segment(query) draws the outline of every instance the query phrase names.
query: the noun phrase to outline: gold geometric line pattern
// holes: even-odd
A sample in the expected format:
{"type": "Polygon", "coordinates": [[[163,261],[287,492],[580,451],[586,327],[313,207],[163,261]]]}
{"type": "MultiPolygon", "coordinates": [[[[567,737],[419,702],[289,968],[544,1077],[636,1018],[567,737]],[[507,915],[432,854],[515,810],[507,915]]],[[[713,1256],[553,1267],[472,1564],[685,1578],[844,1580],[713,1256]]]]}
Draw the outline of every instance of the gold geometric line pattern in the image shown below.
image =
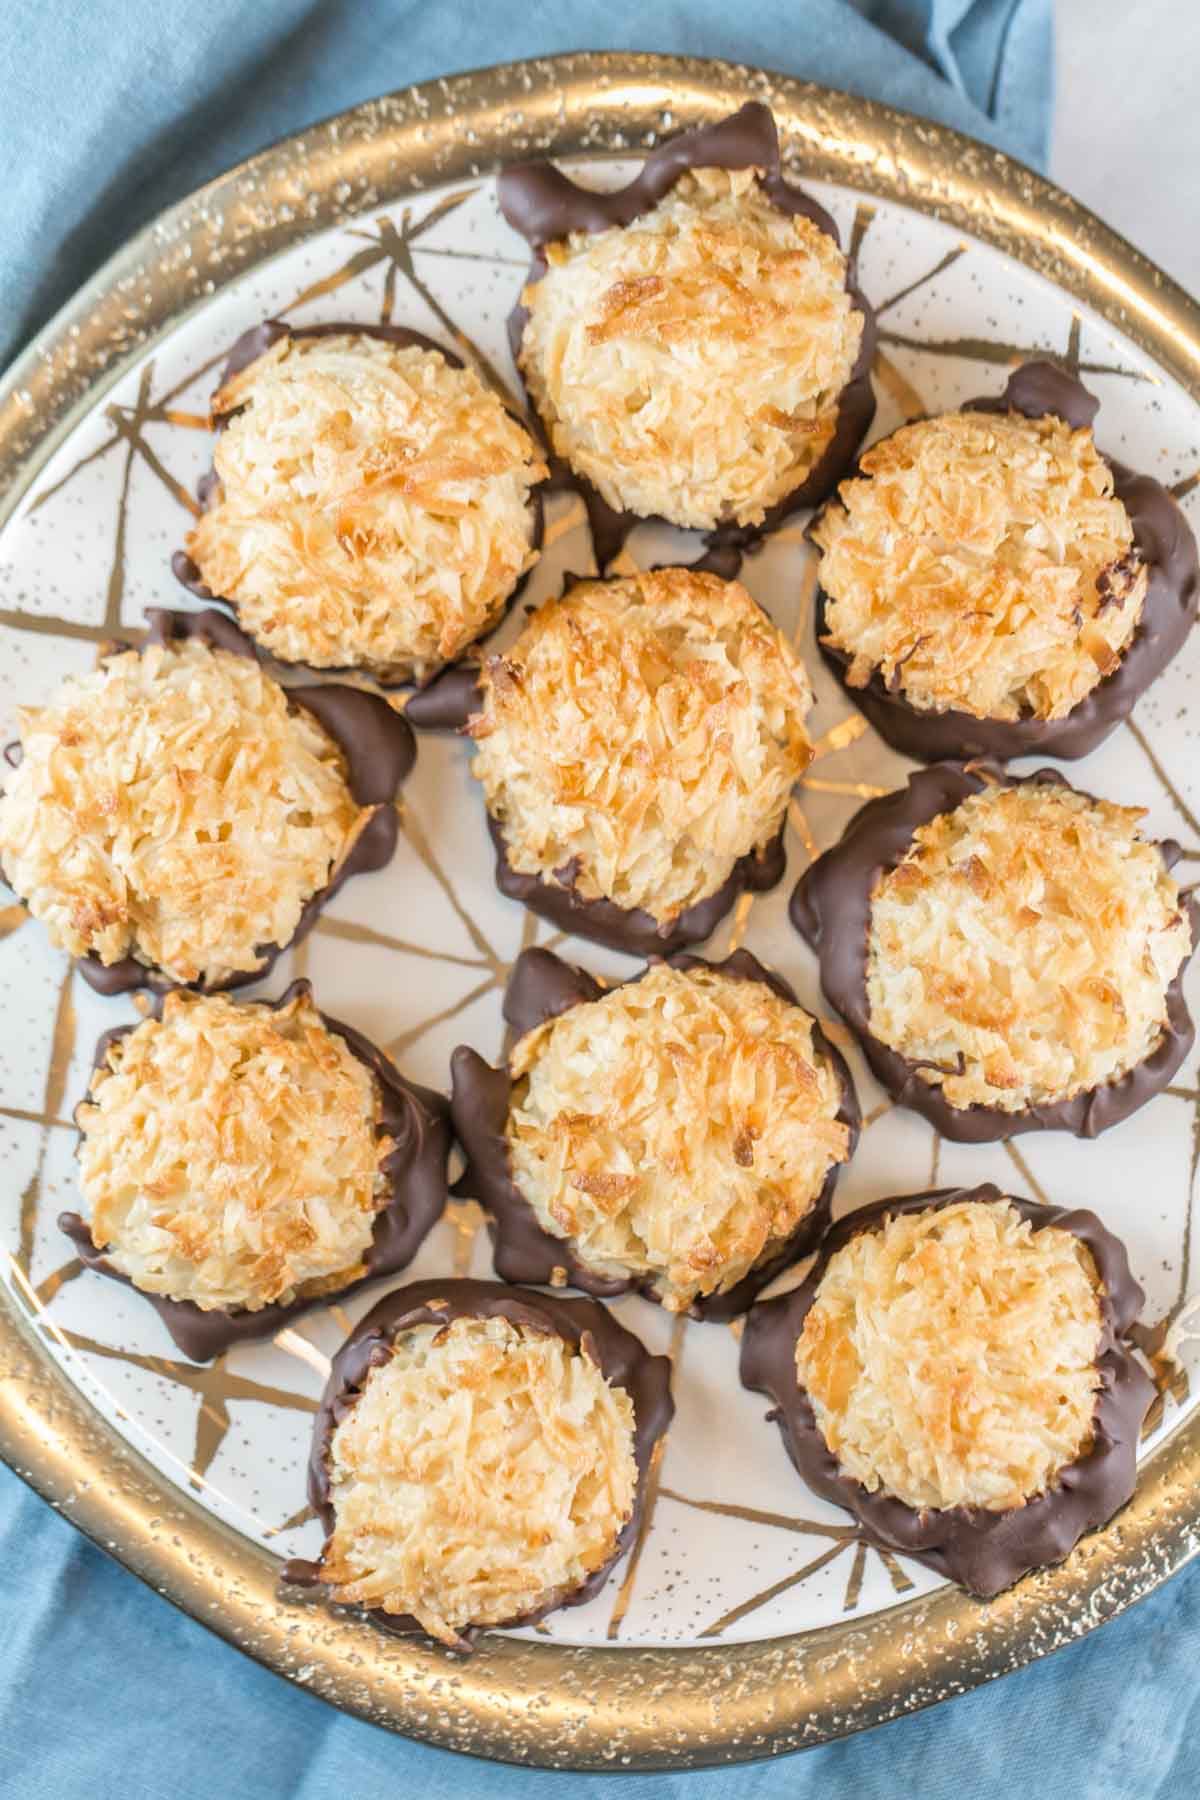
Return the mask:
{"type": "Polygon", "coordinates": [[[860,1541],[856,1546],[854,1559],[846,1587],[843,1603],[843,1611],[849,1612],[855,1610],[859,1603],[866,1566],[868,1547],[865,1541],[860,1541]]]}
{"type": "Polygon", "coordinates": [[[299,1528],[311,1521],[317,1516],[310,1504],[306,1504],[279,1524],[266,1529],[263,1534],[266,1539],[282,1535],[299,1528]]]}
{"type": "MultiPolygon", "coordinates": [[[[1054,354],[1053,350],[1045,345],[1010,343],[969,336],[938,341],[922,340],[891,331],[880,331],[879,339],[880,344],[938,357],[946,357],[978,362],[993,366],[1014,366],[1024,361],[1054,354]]],[[[1135,383],[1157,384],[1151,375],[1119,365],[1085,361],[1079,364],[1079,373],[1119,377],[1135,383]]]]}
{"type": "Polygon", "coordinates": [[[468,992],[444,1008],[390,1039],[384,1047],[387,1055],[397,1060],[432,1029],[458,1016],[470,1008],[474,1003],[501,986],[501,977],[489,975],[468,992]]]}
{"type": "MultiPolygon", "coordinates": [[[[669,1435],[665,1432],[656,1443],[646,1475],[642,1514],[635,1540],[630,1552],[625,1572],[610,1615],[606,1635],[609,1642],[617,1639],[633,1595],[643,1551],[656,1509],[662,1461],[669,1435]]],[[[667,1354],[671,1363],[673,1379],[680,1363],[687,1321],[686,1315],[680,1314],[674,1319],[667,1354]]]]}
{"type": "Polygon", "coordinates": [[[877,319],[904,300],[947,271],[966,254],[968,246],[960,244],[948,252],[929,270],[875,306],[874,310],[877,319]]]}
{"type": "Polygon", "coordinates": [[[0,1105],[0,1117],[11,1119],[17,1122],[36,1123],[52,1129],[75,1129],[74,1123],[71,1119],[49,1117],[40,1111],[0,1105]]]}
{"type": "Polygon", "coordinates": [[[801,781],[801,786],[812,791],[855,797],[865,800],[881,797],[889,792],[887,787],[859,782],[844,782],[809,776],[804,776],[801,781]]]}
{"type": "Polygon", "coordinates": [[[905,423],[910,423],[924,417],[928,410],[917,389],[882,350],[877,350],[873,364],[873,374],[900,412],[905,423]]]}
{"type": "Polygon", "coordinates": [[[356,944],[374,946],[421,958],[464,968],[485,969],[490,967],[489,962],[480,957],[472,958],[414,943],[380,931],[374,927],[322,914],[313,928],[318,935],[356,944]]]}
{"type": "Polygon", "coordinates": [[[461,903],[453,884],[435,853],[422,827],[410,809],[406,809],[402,823],[404,832],[408,842],[440,889],[455,915],[463,925],[485,964],[498,980],[502,980],[507,972],[506,965],[468,910],[461,903]]]}
{"type": "Polygon", "coordinates": [[[812,745],[813,761],[818,760],[849,747],[869,731],[868,722],[862,714],[853,713],[829,730],[812,745]]]}
{"type": "Polygon", "coordinates": [[[876,207],[868,202],[860,200],[856,206],[847,254],[847,260],[850,270],[855,271],[863,242],[876,216],[876,207]]]}
{"type": "Polygon", "coordinates": [[[798,1569],[726,1612],[698,1634],[701,1639],[710,1639],[722,1635],[725,1630],[807,1579],[842,1554],[853,1540],[845,1539],[835,1543],[798,1569]]]}
{"type": "Polygon", "coordinates": [[[1004,1142],[1004,1150],[1018,1172],[1025,1186],[1038,1202],[1048,1206],[1053,1204],[1044,1188],[1033,1173],[1026,1159],[1021,1153],[1013,1141],[1009,1139],[1004,1142]]]}
{"type": "Polygon", "coordinates": [[[789,803],[787,816],[789,822],[799,838],[810,860],[814,861],[819,854],[819,848],[813,835],[806,816],[798,801],[793,798],[789,803]]]}
{"type": "Polygon", "coordinates": [[[50,1126],[43,1121],[57,1116],[64,1097],[67,1075],[75,1044],[76,1020],[72,988],[72,969],[69,962],[59,988],[42,1099],[43,1120],[34,1170],[21,1197],[19,1211],[19,1246],[16,1255],[16,1263],[27,1277],[30,1272],[37,1218],[40,1203],[45,1162],[50,1136],[50,1126]]]}
{"type": "Polygon", "coordinates": [[[1128,718],[1125,723],[1129,731],[1147,759],[1161,786],[1191,831],[1200,836],[1200,820],[1188,805],[1166,771],[1146,737],[1133,718],[1128,718]]]}
{"type": "Polygon", "coordinates": [[[660,1485],[659,1497],[698,1511],[804,1535],[813,1535],[839,1541],[854,1540],[857,1536],[857,1528],[851,1525],[833,1524],[769,1511],[739,1504],[696,1499],[660,1485]]]}

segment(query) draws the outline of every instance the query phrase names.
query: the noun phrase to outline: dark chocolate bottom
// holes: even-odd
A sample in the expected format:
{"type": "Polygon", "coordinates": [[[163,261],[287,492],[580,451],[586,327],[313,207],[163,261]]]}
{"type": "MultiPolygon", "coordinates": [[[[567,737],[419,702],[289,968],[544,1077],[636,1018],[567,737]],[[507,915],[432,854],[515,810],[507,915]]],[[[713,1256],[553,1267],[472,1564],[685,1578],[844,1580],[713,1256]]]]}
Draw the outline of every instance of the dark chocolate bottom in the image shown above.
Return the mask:
{"type": "MultiPolygon", "coordinates": [[[[277,319],[269,319],[243,333],[233,344],[218,383],[219,389],[282,338],[317,338],[344,334],[375,338],[404,347],[415,347],[438,352],[452,368],[463,369],[464,359],[425,334],[405,326],[339,321],[307,326],[294,326],[277,319]]],[[[310,668],[324,676],[357,672],[369,675],[383,689],[412,687],[416,698],[445,672],[454,668],[462,657],[467,657],[497,628],[523,590],[534,568],[521,575],[493,619],[457,654],[418,682],[409,665],[384,668],[368,663],[351,663],[331,668],[284,661],[263,645],[263,653],[282,667],[310,668]]],[[[213,594],[192,558],[184,550],[176,550],[171,557],[172,574],[187,590],[205,602],[216,601],[238,614],[238,602],[229,596],[213,594]]],[[[544,542],[544,482],[529,492],[532,527],[530,547],[540,554],[544,542]]],[[[205,511],[216,503],[219,479],[212,468],[199,482],[198,498],[205,511]]],[[[524,427],[524,422],[511,408],[507,409],[524,427]]],[[[420,717],[405,712],[419,726],[420,717]]]]}
{"type": "MultiPolygon", "coordinates": [[[[651,151],[638,175],[622,189],[604,192],[579,187],[561,170],[546,161],[507,169],[499,176],[499,201],[506,220],[533,246],[533,260],[524,285],[534,285],[546,271],[545,246],[579,232],[595,233],[629,225],[655,208],[689,170],[708,167],[757,170],[761,192],[785,215],[806,217],[838,245],[838,227],[820,203],[784,178],[777,128],[769,107],[753,100],[722,121],[677,135],[651,151]]],[[[845,285],[864,322],[859,352],[848,382],[839,396],[832,440],[812,470],[753,527],[722,523],[703,537],[706,551],[699,565],[732,579],[744,553],[754,549],[792,513],[824,501],[847,471],[874,417],[875,401],[870,376],[876,341],[875,314],[855,283],[852,265],[845,285]]],[[[551,434],[527,390],[527,397],[549,455],[555,484],[577,490],[586,508],[598,572],[604,574],[636,524],[657,521],[611,507],[588,480],[550,452],[551,434]]],[[[527,312],[518,299],[508,321],[510,347],[518,369],[527,312]]]]}
{"type": "MultiPolygon", "coordinates": [[[[634,1290],[661,1304],[661,1297],[650,1277],[606,1275],[587,1265],[572,1240],[545,1232],[530,1204],[513,1181],[506,1135],[513,1086],[506,1067],[492,1068],[472,1049],[463,1045],[452,1053],[452,1108],[455,1131],[469,1161],[455,1190],[478,1199],[489,1212],[496,1272],[506,1281],[558,1287],[564,1281],[596,1297],[611,1298],[634,1290]]],[[[513,968],[504,1002],[504,1018],[519,1036],[577,1005],[596,1001],[606,991],[589,975],[542,948],[523,951],[513,968]]],[[[811,1252],[827,1228],[841,1164],[832,1163],[814,1204],[785,1243],[728,1290],[698,1297],[687,1310],[694,1319],[725,1321],[743,1313],[778,1273],[811,1252]]],[[[711,965],[696,956],[678,955],[668,959],[676,969],[709,968],[740,979],[758,981],[791,1005],[800,1005],[791,987],[743,949],[711,965]]],[[[849,1130],[849,1155],[854,1154],[861,1118],[851,1076],[843,1059],[814,1020],[813,1047],[832,1064],[841,1084],[842,1100],[836,1116],[849,1130]]]]}
{"type": "MultiPolygon", "coordinates": [[[[483,1281],[451,1279],[419,1282],[390,1293],[360,1323],[335,1357],[315,1423],[308,1477],[308,1497],[329,1539],[336,1519],[327,1462],[333,1435],[361,1394],[371,1370],[389,1361],[396,1336],[421,1324],[443,1326],[459,1318],[505,1318],[514,1326],[554,1335],[593,1357],[606,1381],[628,1393],[634,1409],[634,1451],[638,1482],[632,1510],[607,1558],[577,1589],[551,1595],[544,1604],[519,1616],[479,1628],[468,1627],[456,1648],[469,1652],[479,1629],[501,1629],[533,1624],[558,1608],[583,1604],[600,1590],[612,1569],[636,1538],[645,1502],[647,1475],[655,1446],[664,1435],[673,1415],[669,1358],[650,1355],[640,1341],[595,1301],[559,1298],[483,1281]]],[[[316,1585],[322,1582],[322,1562],[295,1561],[285,1566],[284,1580],[300,1585],[316,1585]]],[[[374,1612],[369,1615],[393,1632],[420,1633],[424,1630],[414,1618],[374,1612]]]]}
{"type": "MultiPolygon", "coordinates": [[[[1152,1054],[1121,1077],[1053,1103],[1043,1103],[1014,1112],[982,1105],[961,1108],[947,1102],[941,1085],[925,1080],[920,1066],[881,1042],[871,1031],[867,973],[872,891],[878,878],[904,860],[917,830],[991,784],[1011,786],[1032,782],[1071,786],[1050,768],[1022,777],[950,763],[937,763],[910,776],[907,788],[868,802],[849,822],[840,840],[805,871],[793,893],[788,911],[793,925],[818,956],[823,992],[854,1032],[877,1080],[897,1101],[924,1116],[942,1136],[956,1142],[994,1142],[1034,1130],[1059,1129],[1090,1138],[1123,1121],[1168,1085],[1191,1049],[1195,1032],[1182,990],[1187,959],[1166,991],[1167,1021],[1161,1041],[1152,1054]]],[[[1193,948],[1200,937],[1200,899],[1192,889],[1181,896],[1191,921],[1193,948]]],[[[1178,856],[1178,846],[1168,842],[1159,846],[1169,868],[1178,856]]]]}
{"type": "MultiPolygon", "coordinates": [[[[200,992],[225,992],[248,985],[267,976],[280,956],[310,932],[322,910],[351,876],[380,869],[391,860],[398,838],[397,797],[415,762],[416,742],[410,725],[385,700],[357,689],[335,683],[285,689],[289,699],[311,713],[335,742],[345,758],[351,794],[358,805],[372,810],[349,851],[324,888],[308,898],[288,944],[258,946],[259,965],[216,982],[181,983],[130,954],[108,965],[92,954],[76,959],[80,973],[94,990],[109,997],[143,988],[162,994],[184,986],[200,992]]],[[[211,610],[195,613],[147,609],[150,630],[142,648],[194,639],[222,651],[258,660],[250,638],[227,616],[211,610]]]]}
{"type": "MultiPolygon", "coordinates": [[[[376,1134],[394,1139],[394,1147],[381,1167],[389,1186],[389,1199],[376,1216],[371,1242],[364,1258],[364,1272],[339,1289],[254,1310],[203,1309],[193,1302],[144,1291],[108,1261],[105,1251],[94,1245],[88,1224],[76,1211],[59,1214],[58,1222],[86,1266],[137,1291],[156,1309],[177,1347],[193,1361],[207,1362],[239,1343],[268,1337],[305,1311],[334,1299],[339,1301],[370,1282],[397,1274],[406,1267],[444,1210],[447,1197],[447,1166],[451,1144],[449,1110],[445,1097],[406,1080],[386,1056],[357,1030],[322,1013],[322,1020],[374,1074],[383,1099],[376,1134]]],[[[103,1068],[110,1045],[138,1028],[135,1023],[105,1032],[98,1041],[92,1070],[103,1068]]],[[[312,993],[308,981],[294,981],[277,1001],[246,1002],[277,1012],[298,995],[312,993]]]]}
{"type": "Polygon", "coordinates": [[[811,1490],[854,1515],[870,1543],[911,1557],[983,1597],[991,1597],[1033,1569],[1063,1560],[1086,1532],[1107,1522],[1131,1497],[1136,1479],[1136,1454],[1142,1422],[1154,1396],[1154,1386],[1124,1341],[1145,1297],[1130,1272],[1125,1250],[1091,1212],[1054,1208],[1007,1196],[989,1184],[971,1189],[945,1189],[877,1203],[848,1215],[829,1233],[807,1278],[794,1292],[755,1307],[748,1320],[741,1351],[741,1379],[747,1388],[768,1395],[791,1461],[811,1490]],[[861,1231],[879,1229],[888,1218],[967,1201],[1002,1204],[1008,1198],[1035,1230],[1050,1226],[1073,1232],[1091,1251],[1101,1283],[1102,1334],[1096,1363],[1100,1375],[1091,1445],[1079,1459],[1060,1470],[1055,1485],[1016,1508],[995,1512],[979,1507],[917,1510],[883,1491],[871,1491],[841,1471],[818,1426],[813,1408],[796,1375],[795,1347],[831,1257],[861,1231]]]}
{"type": "MultiPolygon", "coordinates": [[[[1046,720],[1030,717],[1009,721],[978,717],[959,710],[932,711],[915,708],[899,688],[890,689],[877,669],[864,687],[853,686],[846,679],[852,656],[825,641],[827,594],[817,587],[816,636],[821,655],[850,698],[890,747],[921,762],[987,757],[1002,761],[1033,754],[1075,759],[1092,752],[1130,714],[1141,696],[1181,649],[1196,619],[1200,588],[1196,542],[1182,511],[1165,487],[1109,458],[1115,493],[1129,513],[1136,547],[1148,571],[1148,584],[1138,625],[1116,668],[1063,718],[1046,720]]],[[[1092,424],[1099,404],[1075,377],[1045,361],[1027,363],[1013,373],[1002,396],[967,401],[962,410],[998,413],[1014,410],[1034,419],[1053,413],[1075,429],[1092,424]]]]}
{"type": "Polygon", "coordinates": [[[495,880],[501,892],[567,933],[584,937],[629,955],[662,957],[707,939],[744,892],[764,892],[777,884],[786,869],[783,825],[763,849],[739,858],[725,882],[711,895],[689,907],[665,925],[643,909],[627,909],[609,899],[581,897],[573,885],[576,874],[569,863],[552,880],[515,870],[511,865],[501,824],[489,813],[487,821],[496,853],[495,880]]]}

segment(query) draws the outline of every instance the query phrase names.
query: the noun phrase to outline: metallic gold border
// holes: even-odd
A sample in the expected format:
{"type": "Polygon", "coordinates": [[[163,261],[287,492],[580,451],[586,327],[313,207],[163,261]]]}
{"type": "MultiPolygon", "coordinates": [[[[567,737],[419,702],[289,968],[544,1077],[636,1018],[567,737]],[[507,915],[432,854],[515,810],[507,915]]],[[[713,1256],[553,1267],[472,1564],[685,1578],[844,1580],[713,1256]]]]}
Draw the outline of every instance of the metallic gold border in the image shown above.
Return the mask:
{"type": "MultiPolygon", "coordinates": [[[[171,1485],[107,1425],[58,1367],[17,1299],[0,1289],[0,1456],[59,1510],[166,1598],[260,1661],[348,1711],[427,1742],[508,1761],[595,1771],[700,1766],[761,1758],[871,1727],[1006,1673],[1084,1634],[1157,1586],[1200,1548],[1200,1412],[1181,1424],[1144,1465],[1136,1497],[1113,1525],[1089,1539],[1067,1560],[985,1605],[949,1588],[846,1624],[765,1642],[666,1649],[586,1647],[488,1637],[468,1662],[381,1633],[367,1623],[279,1597],[276,1561],[171,1485]]],[[[122,249],[37,339],[0,384],[0,517],[6,516],[67,430],[146,346],[228,282],[307,235],[439,183],[487,174],[502,162],[540,154],[637,151],[658,135],[719,115],[752,94],[772,104],[793,158],[803,170],[930,213],[1009,253],[1092,307],[1141,346],[1200,402],[1200,309],[1174,283],[1074,201],[1023,166],[946,128],[803,82],[734,65],[649,55],[577,54],[453,76],[368,103],[267,150],[174,207],[122,249]]]]}

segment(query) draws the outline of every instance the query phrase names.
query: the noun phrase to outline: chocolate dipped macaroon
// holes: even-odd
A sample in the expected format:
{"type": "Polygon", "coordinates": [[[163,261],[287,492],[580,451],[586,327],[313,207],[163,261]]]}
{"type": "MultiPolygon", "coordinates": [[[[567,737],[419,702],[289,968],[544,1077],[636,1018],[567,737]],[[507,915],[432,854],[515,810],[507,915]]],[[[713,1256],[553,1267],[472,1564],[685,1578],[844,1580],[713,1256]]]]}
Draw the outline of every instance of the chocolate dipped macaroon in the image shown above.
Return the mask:
{"type": "Polygon", "coordinates": [[[603,1297],[637,1290],[672,1311],[723,1320],[742,1312],[778,1272],[810,1251],[828,1223],[837,1174],[858,1140],[859,1111],[847,1066],[787,984],[742,949],[718,964],[680,955],[610,989],[543,949],[520,955],[505,995],[504,1016],[518,1036],[506,1067],[492,1068],[469,1047],[456,1050],[452,1059],[454,1127],[469,1162],[458,1189],[479,1199],[490,1214],[495,1268],[506,1281],[570,1285],[603,1297]]]}
{"type": "Polygon", "coordinates": [[[194,592],[230,603],[247,633],[276,660],[321,669],[357,668],[387,685],[426,682],[494,627],[538,558],[543,530],[539,485],[548,473],[539,448],[524,427],[474,369],[421,333],[402,327],[343,323],[299,328],[271,320],[237,340],[210,406],[218,434],[211,474],[201,486],[205,510],[174,560],[175,572],[194,592]]]}
{"type": "Polygon", "coordinates": [[[1195,540],[1179,506],[1161,484],[1102,455],[1091,430],[1100,403],[1073,376],[1044,361],[1018,368],[999,397],[969,401],[959,410],[907,424],[870,447],[809,530],[819,554],[816,636],[823,655],[851,698],[891,746],[921,761],[986,756],[1000,760],[1032,754],[1079,758],[1103,742],[1177,653],[1196,618],[1200,581],[1195,540]]]}
{"type": "Polygon", "coordinates": [[[1091,1212],[1042,1206],[987,1185],[888,1199],[850,1214],[832,1228],[802,1286],[753,1309],[742,1340],[742,1383],[770,1397],[789,1457],[812,1491],[851,1512],[872,1544],[912,1557],[982,1597],[992,1596],[1030,1571],[1062,1560],[1085,1533],[1107,1522],[1132,1496],[1140,1428],[1156,1391],[1126,1340],[1145,1296],[1130,1272],[1125,1250],[1091,1212]]]}
{"type": "Polygon", "coordinates": [[[806,673],[790,644],[741,585],[682,567],[607,579],[583,579],[535,610],[509,650],[484,662],[467,730],[475,744],[472,772],[481,783],[497,854],[496,877],[500,890],[566,930],[633,954],[663,954],[707,938],[743,891],[772,887],[784,873],[783,827],[789,795],[813,755],[804,722],[813,701],[806,673]]]}
{"type": "Polygon", "coordinates": [[[669,1358],[652,1355],[595,1301],[565,1299],[487,1282],[452,1279],[420,1282],[391,1293],[363,1319],[335,1358],[315,1427],[307,1491],[327,1536],[317,1562],[288,1564],[285,1579],[324,1586],[333,1602],[368,1607],[393,1629],[424,1632],[449,1648],[467,1652],[482,1629],[533,1624],[556,1609],[590,1600],[637,1535],[651,1457],[672,1416],[669,1358]]]}
{"type": "Polygon", "coordinates": [[[446,1099],[410,1082],[362,1034],[317,1010],[307,981],[297,981],[275,1002],[235,1002],[221,995],[168,994],[155,1015],[101,1037],[88,1095],[77,1109],[79,1183],[88,1216],[66,1212],[58,1219],[85,1264],[144,1293],[185,1355],[204,1362],[240,1342],[271,1335],[304,1309],[405,1268],[445,1209],[450,1132],[446,1099]]]}
{"type": "Polygon", "coordinates": [[[1182,990],[1184,970],[1200,931],[1197,891],[1180,888],[1171,872],[1179,847],[1142,838],[1139,811],[1076,790],[1051,769],[1020,779],[986,766],[945,763],[911,775],[907,788],[867,803],[850,821],[840,841],[805,872],[791,899],[791,921],[817,954],[824,993],[854,1032],[875,1075],[891,1095],[927,1118],[948,1139],[981,1143],[1043,1128],[1091,1137],[1126,1118],[1168,1084],[1190,1050],[1195,1033],[1182,990]]]}
{"type": "Polygon", "coordinates": [[[848,467],[875,413],[869,374],[875,327],[828,213],[782,176],[777,126],[767,106],[753,101],[722,122],[683,133],[652,151],[635,180],[610,194],[582,188],[549,162],[505,170],[497,181],[501,211],[534,248],[533,266],[509,323],[514,355],[553,456],[587,504],[598,568],[605,570],[634,524],[652,517],[706,533],[709,544],[746,545],[775,527],[789,512],[821,501],[848,467]]]}
{"type": "Polygon", "coordinates": [[[396,797],[415,760],[415,739],[405,720],[379,697],[340,685],[283,688],[263,670],[246,635],[223,614],[149,611],[150,635],[140,648],[112,645],[95,671],[68,678],[48,704],[19,711],[20,757],[0,799],[0,857],[5,877],[57,945],[77,958],[84,978],[102,993],[187,986],[212,991],[252,983],[311,928],[321,908],[351,875],[385,866],[398,840],[396,797]]]}

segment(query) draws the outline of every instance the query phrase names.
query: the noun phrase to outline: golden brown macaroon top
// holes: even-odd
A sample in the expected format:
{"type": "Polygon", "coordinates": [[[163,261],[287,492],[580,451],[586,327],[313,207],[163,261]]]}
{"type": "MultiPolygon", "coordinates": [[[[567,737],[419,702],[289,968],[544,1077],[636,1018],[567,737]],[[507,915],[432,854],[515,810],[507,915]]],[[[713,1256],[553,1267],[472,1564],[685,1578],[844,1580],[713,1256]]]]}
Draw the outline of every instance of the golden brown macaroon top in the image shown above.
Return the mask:
{"type": "Polygon", "coordinates": [[[849,1155],[849,1129],[836,1116],[844,1098],[838,1072],[814,1045],[812,1017],[756,980],[742,980],[705,967],[682,971],[661,963],[593,1002],[578,1005],[522,1037],[511,1055],[514,1094],[506,1132],[513,1180],[546,1232],[570,1239],[583,1262],[603,1276],[647,1278],[666,1308],[683,1312],[697,1297],[726,1291],[781,1248],[816,1204],[830,1170],[849,1155]]]}
{"type": "Polygon", "coordinates": [[[1191,946],[1191,925],[1158,846],[1141,838],[1137,828],[1142,813],[1047,782],[988,788],[918,829],[905,859],[876,882],[872,899],[867,976],[870,1028],[877,1039],[921,1067],[917,1072],[957,1108],[981,1104],[1011,1112],[1060,1100],[1119,1077],[1154,1052],[1167,1023],[1167,990],[1191,946]]]}
{"type": "Polygon", "coordinates": [[[768,844],[779,829],[792,787],[812,758],[803,719],[813,703],[806,673],[790,645],[740,584],[676,567],[610,581],[583,581],[536,611],[511,649],[484,666],[482,710],[468,726],[478,745],[472,769],[483,785],[489,812],[501,824],[512,867],[550,880],[565,864],[574,866],[573,887],[585,898],[603,897],[666,921],[723,886],[739,858],[768,844]]]}
{"type": "Polygon", "coordinates": [[[1090,1253],[1075,1235],[1058,1227],[1033,1228],[1010,1203],[963,1202],[934,1211],[895,1215],[876,1231],[862,1231],[831,1257],[796,1346],[797,1377],[813,1405],[819,1429],[844,1474],[919,1510],[971,1506],[999,1512],[1017,1506],[1055,1485],[1060,1471],[1088,1451],[1094,1427],[1101,1323],[1097,1273],[1090,1253]]]}
{"type": "Polygon", "coordinates": [[[213,450],[219,498],[187,538],[186,548],[211,592],[236,603],[242,626],[276,657],[317,667],[359,666],[388,678],[424,678],[494,625],[517,582],[536,559],[529,491],[547,472],[534,441],[472,369],[455,367],[435,350],[349,334],[282,337],[215,394],[212,413],[228,421],[213,450]]]}
{"type": "Polygon", "coordinates": [[[846,292],[847,261],[832,238],[807,217],[786,215],[766,198],[753,171],[707,169],[685,174],[658,205],[628,226],[571,236],[547,247],[548,272],[524,291],[523,302],[529,310],[518,361],[556,452],[596,487],[611,506],[642,516],[660,515],[679,525],[708,529],[728,519],[750,526],[805,479],[832,439],[839,395],[851,377],[864,324],[846,292]]]}
{"type": "Polygon", "coordinates": [[[1113,471],[1098,453],[1090,428],[1073,429],[1059,418],[958,412],[907,425],[863,454],[860,477],[845,482],[812,531],[822,553],[819,579],[827,596],[824,641],[849,656],[848,683],[862,688],[877,674],[919,711],[953,710],[1000,721],[1061,719],[1118,666],[1140,620],[1148,582],[1125,506],[1113,493],[1113,471]]]}
{"type": "Polygon", "coordinates": [[[149,1018],[114,1043],[92,1080],[89,1099],[78,1108],[80,1181],[95,1247],[139,1289],[210,1309],[255,1310],[340,1287],[362,1275],[377,1213],[391,1195],[381,1166],[393,1143],[378,1132],[381,1098],[374,1075],[338,1034],[331,1032],[305,992],[280,1009],[175,993],[166,998],[161,1019],[149,1018]]]}
{"type": "Polygon", "coordinates": [[[625,1390],[609,1384],[586,1350],[497,1317],[415,1327],[397,1337],[392,1358],[369,1372],[363,1390],[333,1435],[328,1459],[335,1524],[321,1569],[335,1600],[414,1617],[431,1636],[453,1645],[467,1627],[508,1621],[566,1599],[614,1554],[620,1532],[632,1514],[637,1485],[633,1404],[625,1390]]]}
{"type": "Polygon", "coordinates": [[[107,966],[130,954],[178,982],[216,981],[261,967],[260,946],[288,944],[307,900],[326,885],[351,849],[370,813],[352,800],[342,754],[330,735],[251,659],[191,641],[110,656],[97,671],[68,678],[49,704],[17,712],[22,755],[0,801],[0,857],[6,878],[47,930],[51,942],[77,956],[92,954],[107,966]]]}

